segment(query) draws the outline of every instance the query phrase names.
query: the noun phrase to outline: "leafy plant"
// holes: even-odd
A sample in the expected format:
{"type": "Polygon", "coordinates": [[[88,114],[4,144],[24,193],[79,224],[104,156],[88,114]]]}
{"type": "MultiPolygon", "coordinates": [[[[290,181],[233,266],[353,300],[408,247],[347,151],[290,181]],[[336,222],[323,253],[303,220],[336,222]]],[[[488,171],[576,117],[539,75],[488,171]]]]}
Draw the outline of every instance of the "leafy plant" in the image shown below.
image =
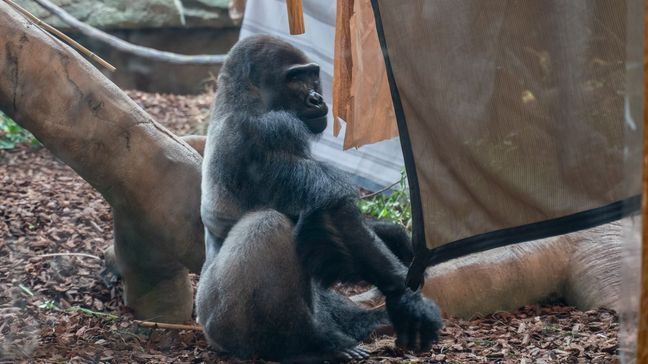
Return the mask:
{"type": "Polygon", "coordinates": [[[359,207],[364,214],[377,219],[386,219],[401,223],[411,231],[412,218],[411,220],[411,205],[405,170],[401,172],[401,179],[395,183],[382,190],[363,197],[359,201],[359,207]],[[391,190],[388,194],[384,192],[391,190]]]}
{"type": "Polygon", "coordinates": [[[12,149],[20,144],[27,143],[33,145],[39,145],[38,141],[34,137],[30,132],[22,128],[18,125],[10,118],[0,111],[0,149],[12,149]]]}

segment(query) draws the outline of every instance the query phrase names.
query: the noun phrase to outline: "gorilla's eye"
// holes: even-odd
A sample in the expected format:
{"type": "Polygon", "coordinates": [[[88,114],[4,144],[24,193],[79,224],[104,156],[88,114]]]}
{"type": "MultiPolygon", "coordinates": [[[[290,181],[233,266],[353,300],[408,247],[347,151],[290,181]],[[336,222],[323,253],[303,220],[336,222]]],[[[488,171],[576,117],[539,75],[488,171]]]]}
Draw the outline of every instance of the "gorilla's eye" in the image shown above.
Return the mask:
{"type": "Polygon", "coordinates": [[[307,64],[300,64],[291,66],[284,70],[287,82],[294,82],[300,80],[304,75],[314,74],[315,76],[319,76],[319,65],[312,63],[307,64]]]}

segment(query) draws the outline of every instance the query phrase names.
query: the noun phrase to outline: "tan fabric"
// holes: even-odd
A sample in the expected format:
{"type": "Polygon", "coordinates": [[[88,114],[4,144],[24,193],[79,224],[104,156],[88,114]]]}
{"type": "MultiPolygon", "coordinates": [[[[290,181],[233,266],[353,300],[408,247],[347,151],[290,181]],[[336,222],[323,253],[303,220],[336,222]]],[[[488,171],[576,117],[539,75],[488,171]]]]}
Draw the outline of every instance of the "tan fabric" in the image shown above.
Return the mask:
{"type": "Polygon", "coordinates": [[[334,120],[333,134],[337,137],[341,130],[340,117],[348,123],[351,119],[351,76],[352,65],[351,50],[350,22],[353,11],[354,0],[337,0],[336,7],[336,24],[334,54],[334,73],[332,89],[333,96],[332,109],[334,120]]]}
{"type": "Polygon", "coordinates": [[[625,1],[615,0],[523,1],[416,0],[403,1],[379,1],[386,42],[410,135],[420,187],[427,243],[430,248],[470,236],[551,219],[603,206],[639,193],[639,184],[624,182],[624,116],[626,21],[625,1]]]}
{"type": "Polygon", "coordinates": [[[240,23],[245,11],[246,0],[229,0],[228,7],[229,16],[232,21],[236,24],[240,23]]]}
{"type": "Polygon", "coordinates": [[[336,39],[334,65],[333,96],[333,111],[335,116],[334,133],[338,135],[340,128],[338,117],[342,118],[346,123],[344,150],[393,138],[398,135],[393,106],[382,54],[377,36],[373,12],[370,0],[338,0],[337,6],[336,39]]]}

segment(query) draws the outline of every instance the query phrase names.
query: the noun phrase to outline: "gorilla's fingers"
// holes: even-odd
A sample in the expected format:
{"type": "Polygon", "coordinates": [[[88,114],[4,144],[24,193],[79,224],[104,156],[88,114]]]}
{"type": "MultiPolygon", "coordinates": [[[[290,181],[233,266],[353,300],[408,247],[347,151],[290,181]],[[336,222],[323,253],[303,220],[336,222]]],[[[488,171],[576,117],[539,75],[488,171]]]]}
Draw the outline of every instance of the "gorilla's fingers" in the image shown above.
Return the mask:
{"type": "Polygon", "coordinates": [[[437,333],[439,329],[438,327],[438,323],[434,321],[430,322],[431,321],[426,321],[421,323],[420,338],[420,351],[430,351],[432,342],[437,340],[437,333]]]}
{"type": "Polygon", "coordinates": [[[352,355],[349,353],[345,351],[339,351],[335,356],[335,360],[344,362],[353,360],[354,359],[352,355]]]}
{"type": "Polygon", "coordinates": [[[367,359],[369,357],[369,353],[365,350],[359,347],[356,347],[355,350],[357,354],[361,356],[361,359],[367,359]]]}
{"type": "Polygon", "coordinates": [[[411,325],[410,321],[404,319],[397,325],[395,325],[396,337],[396,345],[401,348],[405,349],[408,347],[411,340],[410,335],[410,331],[409,326],[411,325]]]}
{"type": "Polygon", "coordinates": [[[410,322],[409,329],[409,340],[410,340],[406,348],[411,351],[415,351],[418,349],[417,346],[417,341],[419,334],[420,328],[421,326],[419,321],[413,320],[410,322]]]}
{"type": "Polygon", "coordinates": [[[427,352],[431,350],[432,344],[432,338],[425,332],[421,332],[420,339],[420,346],[418,350],[420,352],[427,352]]]}
{"type": "Polygon", "coordinates": [[[368,357],[368,353],[361,349],[356,347],[357,348],[352,348],[345,351],[354,359],[359,360],[365,359],[368,357]]]}

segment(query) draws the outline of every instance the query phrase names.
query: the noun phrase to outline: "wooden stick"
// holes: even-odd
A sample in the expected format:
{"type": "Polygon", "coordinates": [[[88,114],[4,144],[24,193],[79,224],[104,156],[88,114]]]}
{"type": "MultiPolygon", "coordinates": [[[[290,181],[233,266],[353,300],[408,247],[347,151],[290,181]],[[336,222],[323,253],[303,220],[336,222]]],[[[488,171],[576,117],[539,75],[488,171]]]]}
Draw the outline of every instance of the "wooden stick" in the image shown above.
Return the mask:
{"type": "Polygon", "coordinates": [[[41,258],[48,257],[65,256],[69,256],[84,257],[93,259],[97,260],[101,260],[101,258],[97,256],[85,253],[80,253],[67,252],[63,253],[56,253],[42,254],[35,256],[41,258]]]}
{"type": "Polygon", "coordinates": [[[644,0],[644,38],[643,61],[644,80],[643,95],[644,100],[643,111],[643,160],[642,193],[642,227],[641,278],[639,315],[636,352],[637,363],[642,364],[648,363],[648,59],[646,58],[648,54],[648,0],[644,0]]]}
{"type": "Polygon", "coordinates": [[[16,10],[32,21],[38,26],[44,29],[57,37],[76,49],[80,52],[110,71],[110,72],[114,72],[116,68],[68,36],[62,32],[46,23],[41,20],[22,7],[11,0],[3,0],[16,10]]]}
{"type": "Polygon", "coordinates": [[[288,16],[290,32],[291,35],[297,35],[305,33],[302,4],[302,0],[287,0],[286,5],[287,3],[288,16]]]}
{"type": "Polygon", "coordinates": [[[176,324],[166,323],[147,321],[137,320],[133,321],[143,327],[155,328],[166,329],[181,330],[185,330],[202,331],[203,329],[201,325],[195,324],[187,325],[189,324],[176,324]]]}
{"type": "Polygon", "coordinates": [[[350,24],[354,6],[354,0],[337,0],[336,7],[336,16],[333,70],[333,106],[333,134],[336,138],[341,130],[341,124],[340,119],[346,120],[347,124],[353,123],[351,95],[352,74],[353,66],[350,24]]]}

